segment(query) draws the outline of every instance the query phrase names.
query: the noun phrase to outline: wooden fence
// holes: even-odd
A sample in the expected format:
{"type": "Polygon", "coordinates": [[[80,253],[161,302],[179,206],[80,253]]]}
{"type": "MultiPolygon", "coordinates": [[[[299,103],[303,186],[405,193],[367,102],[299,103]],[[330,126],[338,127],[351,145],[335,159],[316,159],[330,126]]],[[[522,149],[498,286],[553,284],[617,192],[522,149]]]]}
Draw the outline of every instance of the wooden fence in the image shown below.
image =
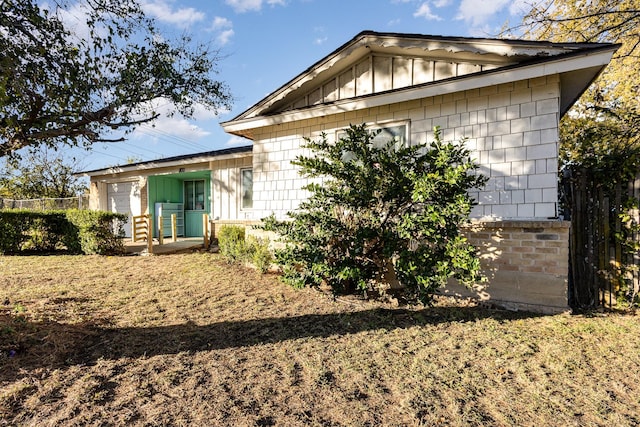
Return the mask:
{"type": "Polygon", "coordinates": [[[567,204],[571,215],[569,304],[575,308],[614,307],[621,297],[632,303],[637,301],[640,285],[639,269],[640,265],[640,237],[638,232],[640,196],[640,171],[632,180],[607,187],[601,183],[590,170],[574,170],[565,178],[568,182],[567,204]]]}

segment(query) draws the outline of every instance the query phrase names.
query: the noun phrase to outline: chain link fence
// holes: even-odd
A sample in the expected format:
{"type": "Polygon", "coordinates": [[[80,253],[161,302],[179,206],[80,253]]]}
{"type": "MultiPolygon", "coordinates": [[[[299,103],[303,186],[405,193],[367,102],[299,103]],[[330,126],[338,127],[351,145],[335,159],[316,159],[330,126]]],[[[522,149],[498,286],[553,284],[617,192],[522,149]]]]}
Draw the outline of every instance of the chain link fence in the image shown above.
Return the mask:
{"type": "Polygon", "coordinates": [[[25,199],[21,200],[15,199],[0,198],[0,209],[19,209],[42,210],[54,210],[77,209],[84,210],[89,209],[89,195],[82,195],[82,196],[63,198],[53,198],[25,199]]]}

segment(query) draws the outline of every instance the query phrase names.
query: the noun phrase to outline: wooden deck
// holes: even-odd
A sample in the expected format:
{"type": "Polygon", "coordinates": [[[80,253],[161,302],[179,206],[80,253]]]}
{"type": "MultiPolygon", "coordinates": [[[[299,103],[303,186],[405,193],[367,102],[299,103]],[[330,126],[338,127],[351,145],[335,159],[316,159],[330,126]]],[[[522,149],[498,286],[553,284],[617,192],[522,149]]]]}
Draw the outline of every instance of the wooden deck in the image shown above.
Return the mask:
{"type": "MultiPolygon", "coordinates": [[[[165,239],[164,244],[160,245],[154,238],[152,255],[163,255],[179,253],[202,249],[204,245],[204,239],[201,237],[197,237],[193,238],[180,238],[175,242],[173,242],[169,239],[165,239]]],[[[146,241],[133,242],[128,238],[125,242],[125,249],[127,254],[144,255],[148,255],[147,245],[146,241]]]]}

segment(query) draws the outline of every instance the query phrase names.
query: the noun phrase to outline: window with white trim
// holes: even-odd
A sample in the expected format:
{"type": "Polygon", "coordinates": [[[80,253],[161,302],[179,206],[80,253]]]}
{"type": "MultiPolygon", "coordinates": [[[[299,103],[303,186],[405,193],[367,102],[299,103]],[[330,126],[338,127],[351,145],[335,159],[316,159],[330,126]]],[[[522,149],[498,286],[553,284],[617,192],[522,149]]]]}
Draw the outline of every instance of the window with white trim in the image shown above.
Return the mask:
{"type": "MultiPolygon", "coordinates": [[[[372,140],[374,148],[381,148],[385,146],[391,141],[395,141],[395,147],[397,148],[407,146],[408,142],[409,121],[405,121],[403,122],[396,122],[384,124],[375,124],[366,127],[370,131],[381,131],[372,140]]],[[[343,130],[337,131],[337,139],[345,137],[347,133],[343,130]]]]}
{"type": "Polygon", "coordinates": [[[408,137],[408,122],[391,124],[388,125],[371,127],[371,130],[381,130],[373,139],[373,146],[377,148],[382,148],[391,141],[395,141],[395,147],[399,148],[407,145],[408,137]]]}
{"type": "Polygon", "coordinates": [[[253,173],[252,169],[241,169],[241,193],[242,197],[241,202],[241,209],[253,209],[253,173]]]}

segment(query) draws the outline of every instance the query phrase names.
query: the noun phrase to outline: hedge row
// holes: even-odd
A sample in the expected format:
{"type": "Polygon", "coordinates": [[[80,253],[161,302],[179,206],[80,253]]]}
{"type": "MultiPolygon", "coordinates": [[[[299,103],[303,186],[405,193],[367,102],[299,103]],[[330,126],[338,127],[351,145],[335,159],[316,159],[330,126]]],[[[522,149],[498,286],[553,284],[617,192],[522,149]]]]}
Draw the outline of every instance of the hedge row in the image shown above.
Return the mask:
{"type": "Polygon", "coordinates": [[[49,252],[59,250],[66,250],[72,253],[97,254],[116,254],[125,252],[122,239],[124,235],[124,225],[127,219],[127,215],[101,211],[78,210],[42,211],[20,210],[2,210],[0,214],[0,254],[27,252],[49,252]]]}

